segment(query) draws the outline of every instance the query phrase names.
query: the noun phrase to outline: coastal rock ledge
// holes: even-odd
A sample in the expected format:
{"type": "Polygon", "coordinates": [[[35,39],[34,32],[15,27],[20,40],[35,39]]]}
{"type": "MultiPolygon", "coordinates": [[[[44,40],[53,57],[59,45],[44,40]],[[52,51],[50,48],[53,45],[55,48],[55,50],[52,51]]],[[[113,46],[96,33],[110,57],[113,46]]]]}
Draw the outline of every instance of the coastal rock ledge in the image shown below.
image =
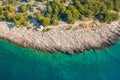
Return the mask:
{"type": "Polygon", "coordinates": [[[28,30],[25,28],[15,28],[15,27],[11,29],[9,28],[8,27],[6,22],[0,22],[0,38],[3,39],[9,40],[9,41],[21,46],[26,47],[27,47],[43,51],[55,52],[59,51],[67,53],[78,53],[82,52],[86,50],[95,49],[101,49],[109,46],[115,43],[119,39],[120,35],[120,20],[113,22],[110,24],[102,23],[102,26],[98,27],[91,28],[90,30],[87,30],[83,28],[75,30],[74,29],[68,30],[66,30],[66,28],[62,26],[57,26],[55,27],[51,30],[47,32],[38,31],[32,30],[28,30]]]}

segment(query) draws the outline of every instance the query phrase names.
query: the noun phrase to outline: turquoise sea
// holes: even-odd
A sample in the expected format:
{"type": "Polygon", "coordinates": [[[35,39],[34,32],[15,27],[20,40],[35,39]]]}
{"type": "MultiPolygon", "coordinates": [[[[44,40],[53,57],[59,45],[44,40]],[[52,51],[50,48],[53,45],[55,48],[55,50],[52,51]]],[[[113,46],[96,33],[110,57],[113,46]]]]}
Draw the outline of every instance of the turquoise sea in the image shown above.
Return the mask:
{"type": "Polygon", "coordinates": [[[68,55],[63,53],[51,54],[43,52],[39,52],[35,50],[28,49],[19,47],[6,41],[2,40],[0,40],[0,80],[120,80],[120,41],[117,42],[116,45],[110,47],[110,48],[102,50],[96,51],[90,50],[92,51],[87,51],[82,54],[80,54],[68,55]]]}

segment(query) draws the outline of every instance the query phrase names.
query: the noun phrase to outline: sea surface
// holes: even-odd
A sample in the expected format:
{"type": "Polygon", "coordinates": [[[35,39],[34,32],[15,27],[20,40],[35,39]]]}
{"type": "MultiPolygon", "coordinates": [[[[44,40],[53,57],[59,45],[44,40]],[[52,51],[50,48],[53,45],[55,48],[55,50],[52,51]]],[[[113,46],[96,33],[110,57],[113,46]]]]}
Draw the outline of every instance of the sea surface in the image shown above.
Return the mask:
{"type": "Polygon", "coordinates": [[[96,51],[93,50],[87,51],[81,54],[76,54],[70,55],[62,53],[59,52],[55,54],[51,54],[47,52],[42,52],[30,49],[24,48],[19,47],[13,44],[3,40],[0,40],[0,80],[120,80],[120,41],[117,42],[116,45],[114,45],[107,49],[96,51]]]}

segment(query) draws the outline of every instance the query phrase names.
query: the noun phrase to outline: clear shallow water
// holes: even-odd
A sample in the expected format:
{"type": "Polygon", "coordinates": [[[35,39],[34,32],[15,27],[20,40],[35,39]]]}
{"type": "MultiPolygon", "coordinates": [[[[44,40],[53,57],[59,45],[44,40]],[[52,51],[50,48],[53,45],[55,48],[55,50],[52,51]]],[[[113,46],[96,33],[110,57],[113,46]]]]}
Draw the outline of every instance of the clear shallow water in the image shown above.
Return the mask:
{"type": "Polygon", "coordinates": [[[29,49],[21,48],[10,43],[2,40],[0,40],[0,80],[120,80],[120,42],[106,50],[94,51],[93,50],[85,52],[84,54],[80,54],[70,55],[60,53],[54,54],[49,54],[29,49]]]}

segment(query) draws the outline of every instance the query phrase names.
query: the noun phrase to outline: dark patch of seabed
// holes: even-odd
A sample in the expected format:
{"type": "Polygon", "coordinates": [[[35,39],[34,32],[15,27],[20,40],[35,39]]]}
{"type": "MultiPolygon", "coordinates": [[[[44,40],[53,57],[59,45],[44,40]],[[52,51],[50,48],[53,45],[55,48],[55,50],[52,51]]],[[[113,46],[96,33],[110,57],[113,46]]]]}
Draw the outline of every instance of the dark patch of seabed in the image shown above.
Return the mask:
{"type": "Polygon", "coordinates": [[[85,52],[82,54],[77,54],[69,55],[62,53],[53,54],[49,54],[44,52],[40,52],[33,50],[19,47],[6,41],[2,40],[0,40],[0,80],[120,80],[120,41],[117,42],[117,44],[107,49],[102,50],[98,51],[93,51],[93,50],[85,52]]]}

